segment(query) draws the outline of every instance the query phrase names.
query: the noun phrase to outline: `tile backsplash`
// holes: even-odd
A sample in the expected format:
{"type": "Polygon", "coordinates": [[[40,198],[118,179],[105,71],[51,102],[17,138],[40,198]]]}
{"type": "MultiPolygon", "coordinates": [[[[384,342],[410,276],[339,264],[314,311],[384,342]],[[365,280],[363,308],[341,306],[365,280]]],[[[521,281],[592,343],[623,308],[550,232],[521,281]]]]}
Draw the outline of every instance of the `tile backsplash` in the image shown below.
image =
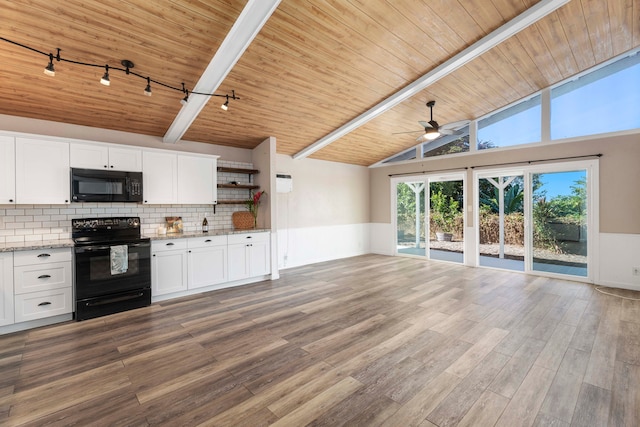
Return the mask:
{"type": "MultiPolygon", "coordinates": [[[[143,235],[154,235],[158,227],[165,224],[165,216],[182,216],[183,228],[185,232],[200,230],[204,216],[207,215],[210,230],[232,228],[231,216],[233,212],[247,209],[243,204],[233,205],[217,205],[215,216],[213,212],[213,205],[150,205],[127,203],[74,203],[67,205],[0,205],[0,243],[9,243],[67,239],[71,237],[71,218],[131,216],[141,217],[142,231],[143,235]]],[[[218,200],[245,200],[249,198],[249,190],[218,189],[218,200]]],[[[218,183],[224,183],[235,181],[241,184],[250,182],[247,174],[218,173],[218,183]]],[[[253,169],[253,164],[222,161],[218,160],[219,166],[253,169]]]]}

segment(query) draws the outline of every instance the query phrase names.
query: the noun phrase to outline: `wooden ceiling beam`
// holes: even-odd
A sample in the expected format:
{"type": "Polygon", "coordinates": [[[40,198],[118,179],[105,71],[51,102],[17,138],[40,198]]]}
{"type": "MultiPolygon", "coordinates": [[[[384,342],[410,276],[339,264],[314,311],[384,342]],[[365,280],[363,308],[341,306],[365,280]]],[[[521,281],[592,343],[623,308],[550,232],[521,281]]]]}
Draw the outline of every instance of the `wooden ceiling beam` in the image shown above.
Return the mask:
{"type": "MultiPolygon", "coordinates": [[[[249,0],[238,18],[193,89],[192,92],[207,93],[213,94],[221,84],[280,3],[281,0],[249,0]]],[[[177,143],[183,136],[211,98],[210,96],[190,94],[188,103],[182,107],[163,137],[163,143],[177,143]]]]}
{"type": "Polygon", "coordinates": [[[420,78],[379,103],[373,107],[292,156],[295,159],[305,158],[330,144],[404,101],[419,93],[427,87],[471,61],[564,5],[571,0],[541,0],[530,8],[435,68],[420,78]]]}

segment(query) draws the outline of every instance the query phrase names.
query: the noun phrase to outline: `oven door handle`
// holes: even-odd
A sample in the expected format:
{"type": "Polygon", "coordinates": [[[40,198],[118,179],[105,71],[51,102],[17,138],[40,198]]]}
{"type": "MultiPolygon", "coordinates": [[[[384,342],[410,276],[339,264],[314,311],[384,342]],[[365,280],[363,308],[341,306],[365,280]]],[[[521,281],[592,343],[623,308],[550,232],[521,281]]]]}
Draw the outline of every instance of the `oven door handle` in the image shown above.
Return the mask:
{"type": "Polygon", "coordinates": [[[76,247],[75,250],[76,253],[90,252],[103,250],[107,250],[111,247],[107,246],[87,246],[85,247],[76,247]]]}
{"type": "Polygon", "coordinates": [[[133,247],[146,247],[150,246],[150,243],[148,242],[144,243],[139,243],[129,244],[126,246],[133,247]]]}

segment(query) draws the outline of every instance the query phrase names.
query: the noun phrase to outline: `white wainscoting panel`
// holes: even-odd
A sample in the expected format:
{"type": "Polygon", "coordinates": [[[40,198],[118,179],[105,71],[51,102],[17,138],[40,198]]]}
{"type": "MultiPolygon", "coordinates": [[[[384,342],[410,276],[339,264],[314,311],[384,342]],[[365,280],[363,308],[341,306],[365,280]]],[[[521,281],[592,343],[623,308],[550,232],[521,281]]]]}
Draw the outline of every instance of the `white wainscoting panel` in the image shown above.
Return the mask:
{"type": "Polygon", "coordinates": [[[640,268],[640,234],[628,234],[600,233],[599,239],[600,245],[599,252],[600,256],[599,275],[599,281],[597,283],[604,286],[635,290],[640,291],[640,276],[633,276],[633,268],[636,267],[640,268]]]}
{"type": "Polygon", "coordinates": [[[369,224],[350,224],[346,225],[301,228],[283,229],[277,230],[278,248],[278,267],[282,269],[295,267],[337,259],[366,254],[370,253],[370,239],[369,224]]]}
{"type": "Polygon", "coordinates": [[[371,253],[390,256],[395,254],[394,241],[392,236],[393,232],[393,225],[388,223],[370,223],[371,247],[371,253]]]}

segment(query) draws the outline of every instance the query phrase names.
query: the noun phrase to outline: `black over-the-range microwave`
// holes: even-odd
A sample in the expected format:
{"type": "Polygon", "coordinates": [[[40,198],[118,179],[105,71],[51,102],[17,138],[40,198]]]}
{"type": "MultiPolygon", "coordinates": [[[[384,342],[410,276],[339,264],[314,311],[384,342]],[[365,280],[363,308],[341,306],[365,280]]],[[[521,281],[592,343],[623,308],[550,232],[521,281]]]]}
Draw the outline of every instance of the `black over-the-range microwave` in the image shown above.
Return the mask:
{"type": "Polygon", "coordinates": [[[71,168],[71,202],[143,202],[143,191],[142,172],[132,172],[108,170],[71,168]]]}

